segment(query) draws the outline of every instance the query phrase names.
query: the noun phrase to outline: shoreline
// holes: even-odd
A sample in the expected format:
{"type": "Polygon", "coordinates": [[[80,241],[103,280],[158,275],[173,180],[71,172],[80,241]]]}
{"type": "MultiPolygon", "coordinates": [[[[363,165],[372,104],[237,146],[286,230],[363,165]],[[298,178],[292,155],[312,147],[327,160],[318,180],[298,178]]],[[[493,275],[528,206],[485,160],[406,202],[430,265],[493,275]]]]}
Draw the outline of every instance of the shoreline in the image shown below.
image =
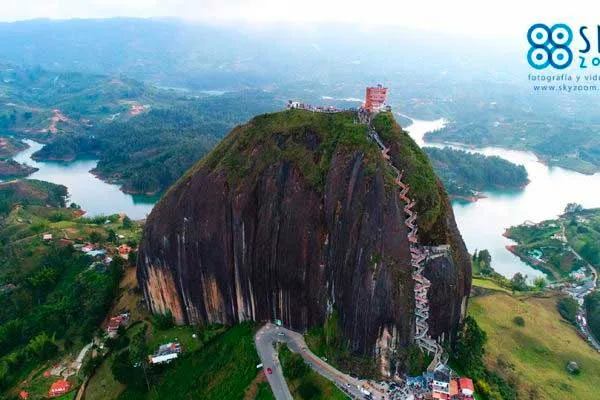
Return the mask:
{"type": "Polygon", "coordinates": [[[94,177],[108,184],[118,185],[120,191],[126,194],[135,195],[146,196],[150,197],[155,196],[161,192],[160,190],[153,191],[149,192],[145,192],[133,190],[126,187],[124,182],[119,179],[107,177],[103,175],[98,171],[96,167],[89,171],[94,177]]]}
{"type": "Polygon", "coordinates": [[[508,147],[504,145],[497,144],[480,145],[476,145],[459,142],[442,140],[431,140],[430,138],[426,138],[427,132],[422,138],[424,147],[429,146],[453,146],[464,149],[471,150],[483,149],[488,147],[492,148],[496,148],[509,151],[517,151],[528,152],[534,155],[538,162],[550,168],[554,167],[561,168],[568,171],[579,173],[584,175],[591,176],[600,173],[600,166],[596,166],[594,170],[590,170],[581,168],[571,167],[563,165],[559,162],[554,162],[550,160],[548,156],[545,156],[532,149],[516,147],[508,147]]]}
{"type": "Polygon", "coordinates": [[[481,199],[487,198],[488,197],[480,193],[474,195],[470,196],[462,195],[448,194],[448,197],[450,201],[458,200],[462,200],[470,203],[474,203],[481,199]]]}

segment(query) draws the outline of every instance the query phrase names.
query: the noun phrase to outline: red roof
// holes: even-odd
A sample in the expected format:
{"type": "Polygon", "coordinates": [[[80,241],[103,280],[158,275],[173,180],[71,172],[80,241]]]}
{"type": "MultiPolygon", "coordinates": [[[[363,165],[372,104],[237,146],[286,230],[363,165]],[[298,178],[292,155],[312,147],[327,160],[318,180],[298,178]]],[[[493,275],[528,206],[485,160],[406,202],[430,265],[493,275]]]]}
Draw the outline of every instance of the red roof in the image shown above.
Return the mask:
{"type": "Polygon", "coordinates": [[[461,390],[465,389],[469,390],[474,391],[474,387],[473,382],[470,378],[466,378],[464,377],[459,379],[459,385],[461,390]]]}
{"type": "Polygon", "coordinates": [[[29,397],[29,393],[27,391],[21,390],[19,394],[19,398],[23,400],[27,400],[29,397]]]}
{"type": "Polygon", "coordinates": [[[450,382],[449,388],[450,396],[456,396],[459,392],[458,386],[458,382],[456,379],[452,379],[450,382]]]}
{"type": "Polygon", "coordinates": [[[71,387],[71,383],[69,381],[63,380],[58,380],[52,384],[49,391],[49,395],[52,397],[54,396],[61,395],[69,391],[71,387]]]}

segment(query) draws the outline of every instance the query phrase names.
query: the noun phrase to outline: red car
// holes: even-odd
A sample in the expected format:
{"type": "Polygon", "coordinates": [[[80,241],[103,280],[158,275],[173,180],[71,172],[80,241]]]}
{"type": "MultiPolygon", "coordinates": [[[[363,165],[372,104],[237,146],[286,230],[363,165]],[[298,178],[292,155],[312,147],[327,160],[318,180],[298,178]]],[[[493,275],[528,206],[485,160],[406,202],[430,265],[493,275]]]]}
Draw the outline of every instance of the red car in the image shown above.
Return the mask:
{"type": "Polygon", "coordinates": [[[267,370],[266,370],[268,374],[272,374],[272,369],[271,368],[267,368],[267,370]]]}

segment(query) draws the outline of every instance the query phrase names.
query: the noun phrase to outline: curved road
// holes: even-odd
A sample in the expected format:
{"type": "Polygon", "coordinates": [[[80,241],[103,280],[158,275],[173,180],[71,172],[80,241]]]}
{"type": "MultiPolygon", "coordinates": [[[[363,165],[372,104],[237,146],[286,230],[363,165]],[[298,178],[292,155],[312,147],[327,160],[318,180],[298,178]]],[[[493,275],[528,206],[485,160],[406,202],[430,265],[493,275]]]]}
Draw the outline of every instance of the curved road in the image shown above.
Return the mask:
{"type": "Polygon", "coordinates": [[[359,380],[341,372],[321,359],[309,350],[302,334],[268,323],[255,334],[255,344],[264,369],[271,368],[272,373],[266,375],[276,400],[292,400],[293,398],[286,383],[278,357],[276,343],[285,343],[292,352],[300,354],[306,363],[316,372],[331,381],[350,397],[356,399],[363,399],[367,397],[360,391],[359,387],[368,387],[374,399],[386,398],[384,390],[365,380],[359,380]]]}

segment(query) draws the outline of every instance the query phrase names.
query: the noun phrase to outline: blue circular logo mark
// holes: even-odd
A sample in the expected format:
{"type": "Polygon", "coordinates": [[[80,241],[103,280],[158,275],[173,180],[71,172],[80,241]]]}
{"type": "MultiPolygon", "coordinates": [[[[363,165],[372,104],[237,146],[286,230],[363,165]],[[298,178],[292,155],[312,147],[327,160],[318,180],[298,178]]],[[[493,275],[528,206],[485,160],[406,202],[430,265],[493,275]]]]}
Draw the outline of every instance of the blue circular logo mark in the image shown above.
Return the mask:
{"type": "Polygon", "coordinates": [[[527,40],[531,46],[527,54],[527,59],[530,66],[536,69],[544,69],[550,65],[556,69],[565,69],[570,65],[573,59],[573,54],[569,46],[573,39],[573,35],[571,29],[565,24],[554,24],[551,28],[544,24],[538,23],[531,26],[527,33],[527,40]]]}

